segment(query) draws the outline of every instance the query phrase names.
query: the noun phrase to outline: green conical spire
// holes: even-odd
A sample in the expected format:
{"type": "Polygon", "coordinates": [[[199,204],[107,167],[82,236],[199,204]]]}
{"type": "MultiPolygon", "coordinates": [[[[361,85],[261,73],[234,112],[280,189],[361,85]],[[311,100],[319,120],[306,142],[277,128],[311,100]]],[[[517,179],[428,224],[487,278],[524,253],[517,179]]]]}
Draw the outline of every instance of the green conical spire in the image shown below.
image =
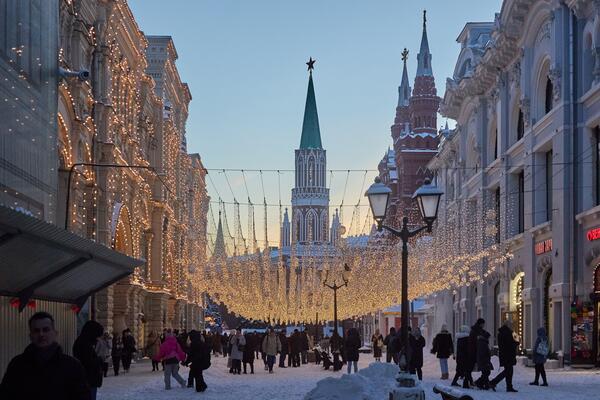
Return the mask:
{"type": "Polygon", "coordinates": [[[301,140],[300,149],[307,149],[311,148],[316,149],[322,149],[322,145],[315,96],[311,69],[309,69],[309,78],[308,89],[305,108],[301,140]]]}

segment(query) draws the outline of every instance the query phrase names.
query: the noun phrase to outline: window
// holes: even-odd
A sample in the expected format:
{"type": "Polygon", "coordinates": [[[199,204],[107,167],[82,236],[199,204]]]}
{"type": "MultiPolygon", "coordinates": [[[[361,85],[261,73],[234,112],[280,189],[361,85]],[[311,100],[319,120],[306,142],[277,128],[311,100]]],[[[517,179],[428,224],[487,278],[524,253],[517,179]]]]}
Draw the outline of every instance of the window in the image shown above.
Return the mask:
{"type": "Polygon", "coordinates": [[[518,176],[518,229],[518,233],[524,232],[524,173],[525,172],[521,171],[518,176]]]}
{"type": "Polygon", "coordinates": [[[498,157],[498,131],[496,128],[494,138],[494,159],[495,161],[498,157]]]}
{"type": "Polygon", "coordinates": [[[546,205],[546,220],[551,222],[552,218],[552,178],[553,174],[552,169],[553,160],[552,162],[553,154],[552,149],[545,154],[546,162],[546,205]]]}
{"type": "Polygon", "coordinates": [[[524,117],[523,113],[521,109],[519,109],[518,119],[517,124],[517,140],[520,140],[524,135],[524,117]]]}
{"type": "Polygon", "coordinates": [[[600,204],[600,127],[596,127],[594,130],[593,144],[594,148],[593,154],[594,176],[595,183],[594,186],[594,197],[596,205],[600,204]]]}
{"type": "Polygon", "coordinates": [[[500,199],[501,201],[500,192],[500,188],[498,187],[495,191],[495,215],[496,237],[496,243],[500,243],[500,222],[501,224],[500,217],[500,199]]]}
{"type": "Polygon", "coordinates": [[[545,112],[546,114],[552,110],[553,106],[553,84],[550,78],[548,77],[546,82],[545,93],[545,112]]]}

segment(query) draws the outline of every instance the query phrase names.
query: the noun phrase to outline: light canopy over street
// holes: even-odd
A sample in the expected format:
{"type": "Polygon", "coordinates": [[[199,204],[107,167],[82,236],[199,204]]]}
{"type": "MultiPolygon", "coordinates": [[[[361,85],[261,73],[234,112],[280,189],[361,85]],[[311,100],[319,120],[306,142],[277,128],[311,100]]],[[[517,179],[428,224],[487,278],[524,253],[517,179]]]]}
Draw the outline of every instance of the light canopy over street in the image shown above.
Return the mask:
{"type": "Polygon", "coordinates": [[[102,0],[0,0],[0,333],[0,399],[285,398],[310,400],[427,399],[458,400],[596,398],[600,363],[600,27],[600,0],[494,0],[485,4],[473,0],[405,2],[280,1],[102,0]]]}

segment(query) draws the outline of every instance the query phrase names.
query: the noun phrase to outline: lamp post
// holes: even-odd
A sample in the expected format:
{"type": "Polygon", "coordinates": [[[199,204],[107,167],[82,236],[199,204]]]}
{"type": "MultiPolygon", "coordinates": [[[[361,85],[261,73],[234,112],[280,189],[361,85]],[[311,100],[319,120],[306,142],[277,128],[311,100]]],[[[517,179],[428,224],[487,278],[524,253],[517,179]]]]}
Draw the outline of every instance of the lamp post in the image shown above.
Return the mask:
{"type": "Polygon", "coordinates": [[[408,229],[408,217],[404,216],[402,220],[402,228],[398,230],[383,224],[385,219],[390,195],[392,191],[377,177],[365,194],[368,198],[373,215],[377,223],[379,232],[384,228],[402,240],[402,266],[401,277],[402,281],[401,296],[401,329],[402,351],[400,364],[400,368],[407,373],[408,369],[408,363],[406,357],[409,342],[408,337],[409,315],[408,286],[408,240],[423,231],[431,232],[433,223],[437,217],[440,200],[443,192],[433,185],[429,179],[425,180],[424,185],[415,191],[413,197],[417,202],[422,217],[425,225],[413,230],[408,229]]]}
{"type": "Polygon", "coordinates": [[[332,290],[334,294],[334,332],[338,332],[337,304],[337,290],[348,285],[348,279],[346,273],[350,271],[349,265],[344,264],[344,272],[342,273],[342,277],[343,283],[339,285],[337,284],[337,280],[334,280],[333,284],[329,284],[327,283],[329,276],[329,272],[328,270],[324,281],[323,282],[324,286],[332,290]]]}

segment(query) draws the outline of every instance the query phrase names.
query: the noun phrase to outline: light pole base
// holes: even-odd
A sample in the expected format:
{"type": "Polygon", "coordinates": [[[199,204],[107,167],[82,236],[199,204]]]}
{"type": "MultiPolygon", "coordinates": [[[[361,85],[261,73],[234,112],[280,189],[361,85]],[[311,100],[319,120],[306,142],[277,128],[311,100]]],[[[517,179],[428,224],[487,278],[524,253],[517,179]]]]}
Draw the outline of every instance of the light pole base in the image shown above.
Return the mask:
{"type": "Polygon", "coordinates": [[[398,375],[396,379],[398,383],[397,387],[390,392],[389,396],[389,400],[425,400],[425,394],[420,382],[415,375],[414,375],[401,371],[398,375]]]}

